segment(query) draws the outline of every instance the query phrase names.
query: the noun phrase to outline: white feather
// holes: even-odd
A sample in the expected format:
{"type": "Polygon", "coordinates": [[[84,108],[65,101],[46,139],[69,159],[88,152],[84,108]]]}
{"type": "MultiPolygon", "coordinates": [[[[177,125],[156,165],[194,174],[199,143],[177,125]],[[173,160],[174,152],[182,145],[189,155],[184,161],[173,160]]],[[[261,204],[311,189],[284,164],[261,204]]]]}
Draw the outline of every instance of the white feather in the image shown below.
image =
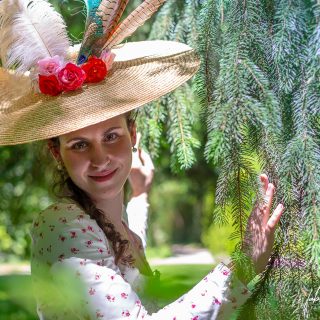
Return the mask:
{"type": "Polygon", "coordinates": [[[0,0],[0,55],[3,65],[7,68],[15,68],[17,72],[23,72],[31,70],[36,66],[37,62],[41,59],[57,55],[65,58],[69,47],[69,42],[65,23],[60,14],[55,11],[51,4],[44,0],[0,0]]]}

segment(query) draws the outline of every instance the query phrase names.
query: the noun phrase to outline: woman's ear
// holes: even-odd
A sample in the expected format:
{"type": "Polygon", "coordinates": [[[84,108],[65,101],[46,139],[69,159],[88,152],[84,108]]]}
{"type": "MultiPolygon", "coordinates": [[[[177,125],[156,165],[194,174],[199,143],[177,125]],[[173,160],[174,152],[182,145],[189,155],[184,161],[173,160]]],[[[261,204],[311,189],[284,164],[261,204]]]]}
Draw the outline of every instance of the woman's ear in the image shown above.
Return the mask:
{"type": "Polygon", "coordinates": [[[48,148],[48,149],[50,152],[52,156],[55,160],[59,162],[60,160],[61,162],[61,156],[60,151],[58,146],[54,144],[55,143],[51,140],[48,140],[47,144],[48,148]]]}

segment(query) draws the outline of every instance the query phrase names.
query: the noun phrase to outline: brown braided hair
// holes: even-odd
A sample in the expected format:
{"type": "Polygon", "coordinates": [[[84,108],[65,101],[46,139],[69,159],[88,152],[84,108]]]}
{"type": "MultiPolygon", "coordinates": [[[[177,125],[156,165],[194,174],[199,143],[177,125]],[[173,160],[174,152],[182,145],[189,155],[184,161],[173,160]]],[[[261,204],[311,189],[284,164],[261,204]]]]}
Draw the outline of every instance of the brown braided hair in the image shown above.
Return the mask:
{"type": "MultiPolygon", "coordinates": [[[[108,240],[111,241],[112,247],[115,254],[115,264],[121,263],[129,266],[133,266],[135,261],[132,254],[125,254],[129,248],[129,241],[125,239],[122,239],[120,233],[116,231],[114,226],[108,219],[101,210],[96,207],[93,201],[88,194],[77,186],[68,175],[65,170],[58,170],[56,167],[53,173],[54,182],[52,189],[54,195],[58,198],[66,198],[75,201],[90,217],[96,221],[98,225],[104,232],[108,240]]],[[[135,119],[131,111],[125,114],[128,128],[131,128],[135,121],[135,119]]],[[[60,144],[59,137],[49,139],[51,142],[54,148],[59,148],[60,144]]]]}

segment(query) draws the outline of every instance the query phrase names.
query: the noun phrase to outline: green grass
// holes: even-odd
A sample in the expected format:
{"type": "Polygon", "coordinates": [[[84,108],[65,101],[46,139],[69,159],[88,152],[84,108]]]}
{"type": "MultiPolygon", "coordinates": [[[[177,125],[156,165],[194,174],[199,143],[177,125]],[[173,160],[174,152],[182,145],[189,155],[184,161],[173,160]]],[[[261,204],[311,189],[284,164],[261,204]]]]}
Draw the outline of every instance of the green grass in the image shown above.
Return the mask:
{"type": "MultiPolygon", "coordinates": [[[[212,265],[172,265],[168,266],[156,266],[152,268],[161,272],[161,282],[156,286],[148,286],[148,293],[152,294],[154,298],[158,301],[160,306],[164,306],[169,303],[175,300],[192,288],[197,283],[212,269],[212,265]]],[[[37,320],[35,301],[34,301],[31,284],[31,278],[27,275],[9,275],[7,276],[0,276],[0,311],[1,319],[12,320],[37,320]]]]}
{"type": "Polygon", "coordinates": [[[212,265],[167,265],[163,266],[154,266],[153,269],[157,269],[161,274],[161,281],[159,285],[149,288],[148,293],[152,294],[158,302],[160,306],[164,306],[169,303],[172,302],[184,294],[188,291],[204,277],[213,267],[212,265]]]}

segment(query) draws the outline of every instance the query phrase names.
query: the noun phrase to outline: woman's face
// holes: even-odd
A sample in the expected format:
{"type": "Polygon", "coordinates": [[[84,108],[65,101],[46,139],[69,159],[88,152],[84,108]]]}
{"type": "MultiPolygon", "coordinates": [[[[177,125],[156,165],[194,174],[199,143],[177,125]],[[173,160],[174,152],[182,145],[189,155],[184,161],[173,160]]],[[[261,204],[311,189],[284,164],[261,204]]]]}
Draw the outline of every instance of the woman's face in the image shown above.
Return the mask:
{"type": "Polygon", "coordinates": [[[135,143],[136,135],[136,130],[134,124],[128,128],[126,117],[121,115],[116,117],[94,125],[63,135],[59,137],[60,145],[59,155],[70,177],[76,185],[89,194],[93,200],[102,200],[113,199],[120,193],[131,170],[132,156],[132,147],[135,143]]]}

